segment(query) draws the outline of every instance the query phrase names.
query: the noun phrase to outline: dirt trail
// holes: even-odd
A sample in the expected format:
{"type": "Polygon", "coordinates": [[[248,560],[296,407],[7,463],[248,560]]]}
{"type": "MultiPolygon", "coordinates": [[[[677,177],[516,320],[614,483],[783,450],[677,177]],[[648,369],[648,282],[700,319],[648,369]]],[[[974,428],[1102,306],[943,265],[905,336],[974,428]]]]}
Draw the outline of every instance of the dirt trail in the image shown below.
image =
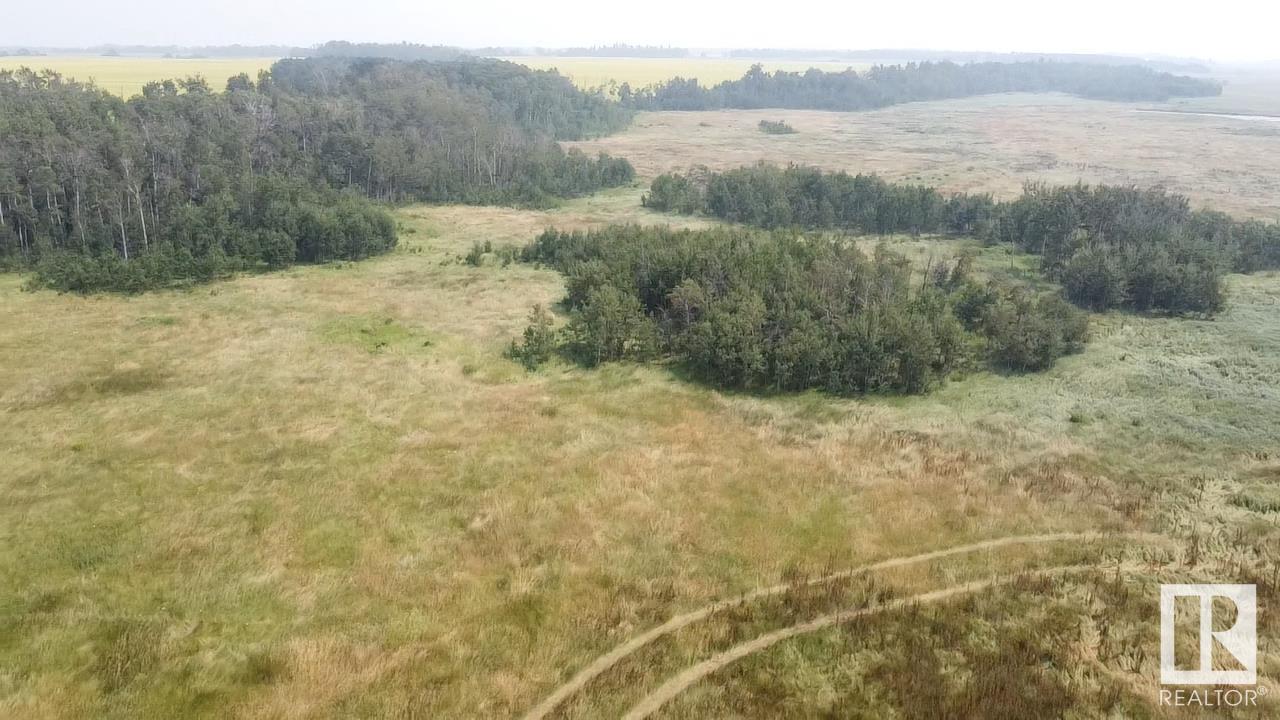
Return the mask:
{"type": "MultiPolygon", "coordinates": [[[[522,720],[542,720],[562,702],[625,658],[655,640],[720,611],[758,599],[783,593],[798,586],[786,583],[757,589],[735,598],[719,601],[690,612],[673,617],[665,623],[627,641],[595,659],[526,714],[522,720]]],[[[1005,537],[908,556],[889,559],[806,581],[800,586],[808,586],[832,582],[873,571],[894,568],[928,561],[945,557],[1014,545],[1046,543],[1065,541],[1089,541],[1109,538],[1148,537],[1130,534],[1078,533],[1054,533],[1005,537]]]]}
{"type": "MultiPolygon", "coordinates": [[[[733,647],[686,669],[670,679],[639,702],[623,716],[623,720],[640,720],[647,717],[682,692],[705,677],[742,658],[765,649],[781,641],[869,615],[901,609],[914,605],[936,602],[956,596],[980,591],[992,587],[1011,583],[1016,578],[1011,578],[977,581],[887,602],[877,606],[825,615],[810,621],[768,633],[733,647]]],[[[1097,565],[1073,565],[1026,572],[1021,577],[1070,573],[1099,569],[1097,565]]]]}

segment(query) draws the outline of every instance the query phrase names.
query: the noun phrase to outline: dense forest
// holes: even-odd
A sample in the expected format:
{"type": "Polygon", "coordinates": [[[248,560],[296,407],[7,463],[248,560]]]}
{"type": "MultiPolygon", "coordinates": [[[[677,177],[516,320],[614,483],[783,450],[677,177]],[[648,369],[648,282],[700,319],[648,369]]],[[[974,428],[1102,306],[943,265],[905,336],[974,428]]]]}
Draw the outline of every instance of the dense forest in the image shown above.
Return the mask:
{"type": "Polygon", "coordinates": [[[546,231],[524,250],[524,260],[548,264],[566,274],[571,321],[563,331],[554,330],[546,312],[536,308],[522,342],[512,344],[511,355],[533,368],[559,351],[587,365],[622,359],[640,360],[670,358],[704,381],[728,388],[794,390],[817,388],[839,393],[878,391],[922,392],[953,370],[984,362],[1015,370],[1040,370],[1084,343],[1088,318],[1057,296],[977,281],[971,274],[971,257],[914,272],[908,260],[880,246],[870,258],[846,239],[732,229],[688,231],[630,226],[615,226],[589,233],[546,231]]]}
{"type": "Polygon", "coordinates": [[[231,78],[221,93],[199,79],[150,83],[141,95],[125,101],[95,87],[67,80],[52,72],[0,72],[0,76],[0,264],[36,268],[36,282],[66,290],[137,290],[181,280],[205,279],[232,269],[361,257],[390,248],[395,242],[393,221],[371,200],[544,204],[632,181],[632,167],[624,160],[564,151],[554,142],[610,131],[627,122],[627,111],[597,95],[584,94],[559,75],[488,60],[437,63],[321,58],[281,61],[255,80],[243,75],[231,78]]]}
{"type": "Polygon", "coordinates": [[[946,194],[927,186],[889,183],[875,176],[825,172],[809,167],[780,168],[763,164],[720,173],[673,174],[656,177],[643,201],[649,207],[691,214],[700,213],[763,228],[829,229],[863,234],[942,233],[973,235],[990,242],[1005,242],[1040,256],[1043,273],[1063,285],[1068,297],[1079,306],[1097,310],[1118,307],[1147,311],[1212,313],[1223,306],[1222,275],[1227,272],[1247,272],[1280,268],[1280,225],[1254,221],[1240,222],[1216,211],[1192,211],[1187,198],[1164,191],[1105,186],[1048,187],[1029,184],[1018,199],[1000,204],[983,194],[946,194]]]}
{"type": "Polygon", "coordinates": [[[644,110],[691,110],[779,108],[848,111],[872,109],[908,102],[947,99],[1006,92],[1062,92],[1093,99],[1136,101],[1163,101],[1175,97],[1215,96],[1223,89],[1217,82],[1170,74],[1135,65],[1112,66],[1078,62],[1045,62],[989,62],[962,64],[947,62],[926,62],[874,67],[863,74],[851,69],[840,72],[824,72],[814,68],[802,73],[781,71],[766,72],[760,64],[754,65],[741,79],[703,88],[696,79],[677,78],[638,91],[624,85],[619,97],[626,105],[644,110]]]}

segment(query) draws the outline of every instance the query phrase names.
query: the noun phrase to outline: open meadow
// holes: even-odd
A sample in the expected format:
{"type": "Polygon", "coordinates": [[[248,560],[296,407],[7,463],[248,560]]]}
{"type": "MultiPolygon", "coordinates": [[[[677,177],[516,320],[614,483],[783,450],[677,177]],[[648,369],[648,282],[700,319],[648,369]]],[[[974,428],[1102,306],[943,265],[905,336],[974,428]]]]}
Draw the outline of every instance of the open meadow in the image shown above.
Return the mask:
{"type": "MultiPolygon", "coordinates": [[[[812,393],[779,397],[713,392],[658,367],[552,368],[530,374],[501,355],[534,303],[554,304],[564,292],[557,272],[490,258],[478,268],[459,261],[475,241],[521,245],[542,228],[678,221],[638,208],[639,189],[620,189],[549,211],[418,205],[399,211],[403,243],[393,254],[361,263],[309,267],[134,297],[26,293],[14,275],[2,279],[4,370],[0,383],[0,577],[0,717],[510,717],[524,714],[599,654],[676,614],[762,586],[987,539],[1050,533],[1129,533],[993,547],[763,597],[680,628],[622,657],[552,709],[553,716],[594,717],[621,714],[681,668],[752,637],[825,612],[1018,571],[1085,564],[1086,569],[1032,576],[935,606],[826,629],[766,648],[692,686],[660,711],[667,717],[872,714],[886,703],[910,715],[920,689],[919,662],[918,623],[959,642],[956,662],[974,672],[1000,670],[993,692],[1024,718],[1076,705],[1141,715],[1152,712],[1156,634],[1154,583],[1171,578],[1250,578],[1280,572],[1276,440],[1280,419],[1280,275],[1230,277],[1231,309],[1211,322],[1112,314],[1097,318],[1089,349],[1036,376],[970,375],[924,397],[840,399],[812,393]],[[1056,668],[1035,673],[990,653],[991,637],[1013,637],[1056,668]]],[[[978,254],[981,271],[1018,276],[1028,260],[995,247],[978,254]]],[[[1263,675],[1280,675],[1277,614],[1263,613],[1263,675]]],[[[957,240],[890,240],[914,257],[958,252],[957,240]]],[[[958,713],[976,700],[934,689],[958,713]]]]}
{"type": "MultiPolygon", "coordinates": [[[[1280,218],[1280,122],[1146,110],[1166,105],[1092,101],[1063,96],[1014,94],[899,105],[879,110],[852,113],[794,110],[743,110],[641,113],[629,129],[612,136],[574,144],[588,151],[602,151],[629,158],[642,178],[701,165],[720,171],[762,161],[816,165],[825,169],[878,174],[892,181],[915,182],[954,192],[993,192],[1000,198],[1016,197],[1027,180],[1061,185],[1078,182],[1163,187],[1232,214],[1269,220],[1280,218]],[[772,135],[759,132],[760,120],[783,120],[795,128],[795,134],[772,135]]],[[[1229,107],[1260,107],[1246,98],[1229,107]]]]}

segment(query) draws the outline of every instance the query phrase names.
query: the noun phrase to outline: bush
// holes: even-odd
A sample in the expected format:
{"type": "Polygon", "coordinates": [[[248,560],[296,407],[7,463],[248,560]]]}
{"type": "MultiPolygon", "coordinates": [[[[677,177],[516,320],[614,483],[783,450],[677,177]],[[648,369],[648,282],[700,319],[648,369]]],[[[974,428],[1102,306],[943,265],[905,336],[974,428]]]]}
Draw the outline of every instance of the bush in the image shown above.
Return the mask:
{"type": "Polygon", "coordinates": [[[761,120],[758,125],[759,131],[769,134],[794,134],[798,131],[784,121],[777,121],[761,120]]]}
{"type": "Polygon", "coordinates": [[[1127,287],[1126,269],[1117,253],[1112,252],[1101,246],[1092,246],[1077,251],[1068,261],[1062,272],[1061,281],[1067,297],[1078,306],[1097,311],[1101,311],[1122,305],[1126,301],[1127,287]]]}
{"type": "Polygon", "coordinates": [[[989,339],[991,360],[995,365],[1017,371],[1039,371],[1049,368],[1059,356],[1079,350],[1087,338],[1087,316],[1056,295],[1033,296],[1025,290],[1017,289],[1006,293],[988,308],[984,322],[984,332],[989,339]]]}
{"type": "Polygon", "coordinates": [[[528,370],[534,370],[549,361],[555,354],[558,344],[558,334],[554,327],[553,317],[540,305],[535,305],[530,314],[529,325],[524,332],[522,342],[518,343],[513,341],[508,351],[508,356],[519,362],[528,370]]]}
{"type": "Polygon", "coordinates": [[[649,193],[642,196],[642,206],[664,211],[672,211],[684,214],[696,214],[703,211],[705,202],[702,189],[697,186],[692,178],[680,175],[667,174],[657,177],[651,185],[649,193]]]}
{"type": "Polygon", "coordinates": [[[483,259],[486,254],[492,253],[493,249],[491,241],[486,240],[485,242],[476,241],[463,259],[466,264],[477,268],[483,264],[483,259]]]}

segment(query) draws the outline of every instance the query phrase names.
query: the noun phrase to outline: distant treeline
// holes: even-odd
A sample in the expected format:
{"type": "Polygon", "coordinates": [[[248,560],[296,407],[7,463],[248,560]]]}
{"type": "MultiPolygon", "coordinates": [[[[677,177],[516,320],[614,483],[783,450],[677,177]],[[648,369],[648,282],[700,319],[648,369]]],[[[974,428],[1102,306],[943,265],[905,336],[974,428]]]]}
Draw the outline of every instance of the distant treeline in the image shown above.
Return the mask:
{"type": "Polygon", "coordinates": [[[327,58],[282,61],[255,80],[243,75],[231,78],[223,94],[199,79],[151,83],[129,101],[49,72],[0,71],[0,264],[37,268],[36,281],[65,290],[137,290],[176,281],[207,278],[230,269],[362,257],[389,249],[395,242],[393,222],[370,200],[541,204],[632,181],[634,171],[625,160],[562,151],[555,139],[583,137],[616,129],[626,122],[626,110],[598,96],[582,93],[560,76],[501,62],[421,63],[327,58]]]}
{"type": "Polygon", "coordinates": [[[910,102],[956,98],[1004,92],[1062,92],[1093,99],[1135,101],[1161,101],[1176,97],[1216,96],[1222,92],[1218,82],[1159,72],[1136,65],[1114,66],[1085,63],[1040,62],[954,64],[950,62],[925,62],[891,66],[877,66],[864,73],[851,70],[829,73],[814,68],[802,73],[780,71],[766,72],[760,64],[755,65],[740,79],[705,88],[694,78],[676,78],[638,91],[624,84],[618,95],[623,104],[642,110],[691,110],[779,108],[848,111],[872,109],[910,102]]]}
{"type": "Polygon", "coordinates": [[[407,61],[454,61],[472,56],[469,52],[460,48],[438,45],[427,45],[411,43],[353,43],[345,41],[330,41],[313,48],[297,48],[285,54],[296,57],[379,58],[407,61]]]}
{"type": "Polygon", "coordinates": [[[732,58],[787,60],[794,61],[901,63],[908,62],[956,62],[965,63],[988,62],[1035,62],[1044,61],[1114,65],[1140,65],[1161,71],[1183,73],[1208,73],[1211,69],[1202,62],[1190,59],[1145,58],[1133,56],[1079,53],[1044,53],[1022,52],[999,53],[993,52],[902,49],[884,49],[860,50],[756,49],[735,49],[729,53],[732,58]]]}
{"type": "Polygon", "coordinates": [[[673,174],[656,177],[643,201],[649,207],[689,214],[700,213],[763,228],[798,227],[883,235],[893,233],[949,233],[974,235],[990,242],[1006,242],[1039,256],[1045,276],[1062,283],[1070,300],[1096,311],[1114,307],[1173,312],[1214,312],[1223,306],[1222,274],[1280,268],[1280,225],[1254,221],[1240,222],[1216,211],[1192,211],[1186,197],[1157,190],[1104,186],[1048,187],[1030,184],[1016,201],[999,203],[984,194],[947,194],[927,186],[889,183],[875,176],[824,172],[815,168],[794,166],[785,169],[763,164],[721,173],[673,174]]]}
{"type": "Polygon", "coordinates": [[[702,380],[727,388],[794,390],[816,388],[838,393],[883,391],[922,392],[953,370],[985,362],[1019,371],[1047,369],[1061,355],[1081,347],[1087,332],[1087,317],[1057,296],[981,282],[971,276],[971,257],[914,272],[908,260],[880,246],[869,258],[847,239],[723,228],[703,231],[676,231],[666,228],[615,226],[587,233],[546,231],[524,251],[524,260],[548,264],[566,274],[570,323],[558,332],[545,312],[536,308],[523,340],[512,345],[511,355],[532,368],[559,352],[587,365],[616,360],[672,359],[702,380]]]}
{"type": "Polygon", "coordinates": [[[103,55],[114,56],[121,55],[151,57],[195,57],[218,58],[245,57],[281,57],[297,54],[298,47],[283,45],[265,45],[251,46],[235,44],[222,46],[135,45],[106,44],[97,46],[73,48],[61,47],[17,48],[0,50],[0,55],[103,55]]]}
{"type": "Polygon", "coordinates": [[[564,57],[623,57],[646,58],[683,58],[689,56],[689,50],[682,48],[659,46],[639,46],[623,44],[615,44],[607,46],[575,47],[551,50],[538,49],[537,54],[564,57]]]}
{"type": "Polygon", "coordinates": [[[317,46],[307,47],[284,45],[243,45],[235,44],[222,46],[134,45],[107,44],[85,48],[55,48],[0,50],[0,55],[57,55],[80,54],[123,56],[186,58],[228,58],[243,57],[266,58],[301,57],[371,57],[405,60],[455,60],[473,55],[468,51],[457,47],[424,45],[412,43],[352,43],[344,41],[330,41],[317,46]]]}

